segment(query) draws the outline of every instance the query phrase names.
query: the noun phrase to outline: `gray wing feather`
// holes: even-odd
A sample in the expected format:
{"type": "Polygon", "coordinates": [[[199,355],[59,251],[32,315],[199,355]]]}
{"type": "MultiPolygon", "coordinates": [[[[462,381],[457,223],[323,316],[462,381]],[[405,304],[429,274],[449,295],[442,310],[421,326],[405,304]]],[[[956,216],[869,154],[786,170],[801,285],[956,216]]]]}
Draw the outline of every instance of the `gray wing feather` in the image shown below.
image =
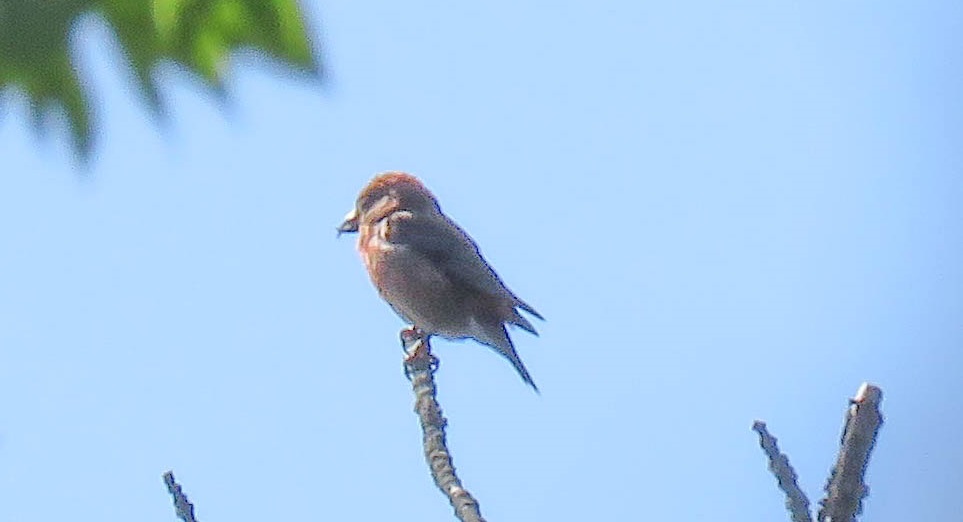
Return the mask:
{"type": "MultiPolygon", "coordinates": [[[[505,295],[511,297],[519,307],[537,317],[542,317],[528,305],[519,299],[510,291],[480,254],[477,244],[456,224],[442,214],[440,219],[436,216],[421,217],[410,212],[397,212],[391,217],[389,242],[402,244],[437,264],[452,279],[473,287],[480,291],[493,295],[505,295]]],[[[522,317],[519,325],[528,330],[534,330],[522,317]]]]}

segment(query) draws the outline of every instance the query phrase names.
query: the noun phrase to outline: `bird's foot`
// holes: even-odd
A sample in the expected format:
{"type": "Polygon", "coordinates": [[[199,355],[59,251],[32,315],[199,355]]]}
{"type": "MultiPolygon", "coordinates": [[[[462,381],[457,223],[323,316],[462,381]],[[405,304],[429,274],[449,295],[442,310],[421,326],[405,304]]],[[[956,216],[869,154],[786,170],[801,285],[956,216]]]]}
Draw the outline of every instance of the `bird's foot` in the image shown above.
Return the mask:
{"type": "Polygon", "coordinates": [[[437,370],[439,363],[438,359],[430,353],[429,335],[415,327],[403,329],[400,333],[400,337],[405,354],[404,361],[404,368],[406,377],[411,381],[411,375],[413,371],[426,370],[433,372],[437,370]]]}
{"type": "Polygon", "coordinates": [[[416,343],[411,350],[406,350],[405,363],[409,365],[416,365],[419,361],[427,359],[431,365],[437,365],[437,359],[430,352],[430,348],[425,338],[421,338],[416,341],[416,343]]]}
{"type": "Polygon", "coordinates": [[[427,337],[423,331],[414,326],[412,326],[401,330],[399,335],[401,340],[402,348],[406,353],[410,351],[413,344],[420,340],[424,339],[427,337]]]}

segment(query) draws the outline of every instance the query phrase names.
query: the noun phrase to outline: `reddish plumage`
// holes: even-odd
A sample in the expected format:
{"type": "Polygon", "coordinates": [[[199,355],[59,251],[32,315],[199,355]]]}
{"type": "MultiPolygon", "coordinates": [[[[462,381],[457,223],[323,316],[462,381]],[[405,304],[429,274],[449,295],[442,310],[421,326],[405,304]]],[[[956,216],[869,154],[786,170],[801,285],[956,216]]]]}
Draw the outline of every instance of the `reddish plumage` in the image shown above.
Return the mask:
{"type": "Polygon", "coordinates": [[[438,335],[449,339],[472,338],[495,349],[512,363],[525,382],[537,389],[530,375],[518,356],[504,324],[513,324],[537,335],[533,325],[518,312],[522,310],[542,319],[535,310],[511,292],[481,255],[475,242],[456,224],[442,212],[435,198],[415,176],[401,172],[386,172],[375,177],[359,194],[355,207],[338,230],[342,232],[359,232],[358,248],[373,283],[381,296],[403,319],[428,335],[438,335]]]}

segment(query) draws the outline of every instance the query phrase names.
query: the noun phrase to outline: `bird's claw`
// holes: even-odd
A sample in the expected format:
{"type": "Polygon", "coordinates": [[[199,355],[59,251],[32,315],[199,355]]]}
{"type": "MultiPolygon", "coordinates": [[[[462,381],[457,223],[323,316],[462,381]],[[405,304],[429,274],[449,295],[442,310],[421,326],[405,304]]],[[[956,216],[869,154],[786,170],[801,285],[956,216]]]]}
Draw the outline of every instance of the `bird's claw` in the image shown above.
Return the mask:
{"type": "Polygon", "coordinates": [[[424,332],[416,327],[412,326],[412,327],[402,329],[399,334],[403,351],[408,352],[413,344],[420,340],[424,339],[427,337],[424,332]]]}
{"type": "Polygon", "coordinates": [[[424,369],[432,372],[436,371],[439,365],[439,360],[430,353],[429,336],[419,329],[415,327],[403,329],[400,333],[400,337],[405,354],[404,359],[404,371],[407,379],[411,380],[413,371],[424,369]]]}

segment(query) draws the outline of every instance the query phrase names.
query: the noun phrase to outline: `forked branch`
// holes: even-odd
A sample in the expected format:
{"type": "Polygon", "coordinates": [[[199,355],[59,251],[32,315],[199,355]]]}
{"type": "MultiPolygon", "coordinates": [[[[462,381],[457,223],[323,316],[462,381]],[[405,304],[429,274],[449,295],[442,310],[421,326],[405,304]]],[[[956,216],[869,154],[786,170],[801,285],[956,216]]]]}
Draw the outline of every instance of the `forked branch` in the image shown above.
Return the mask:
{"type": "MultiPolygon", "coordinates": [[[[862,507],[862,500],[868,495],[868,488],[863,481],[871,452],[875,445],[879,430],[883,422],[880,407],[882,392],[879,387],[863,382],[847,411],[841,437],[839,454],[826,485],[826,497],[820,501],[820,507],[816,520],[820,522],[854,522],[862,507]]],[[[809,501],[796,482],[797,476],[785,454],[780,453],[775,438],[768,431],[764,422],[756,421],[752,427],[759,435],[760,445],[769,459],[769,468],[776,478],[779,486],[786,496],[786,506],[793,522],[809,522],[813,520],[809,508],[809,501]]]]}

